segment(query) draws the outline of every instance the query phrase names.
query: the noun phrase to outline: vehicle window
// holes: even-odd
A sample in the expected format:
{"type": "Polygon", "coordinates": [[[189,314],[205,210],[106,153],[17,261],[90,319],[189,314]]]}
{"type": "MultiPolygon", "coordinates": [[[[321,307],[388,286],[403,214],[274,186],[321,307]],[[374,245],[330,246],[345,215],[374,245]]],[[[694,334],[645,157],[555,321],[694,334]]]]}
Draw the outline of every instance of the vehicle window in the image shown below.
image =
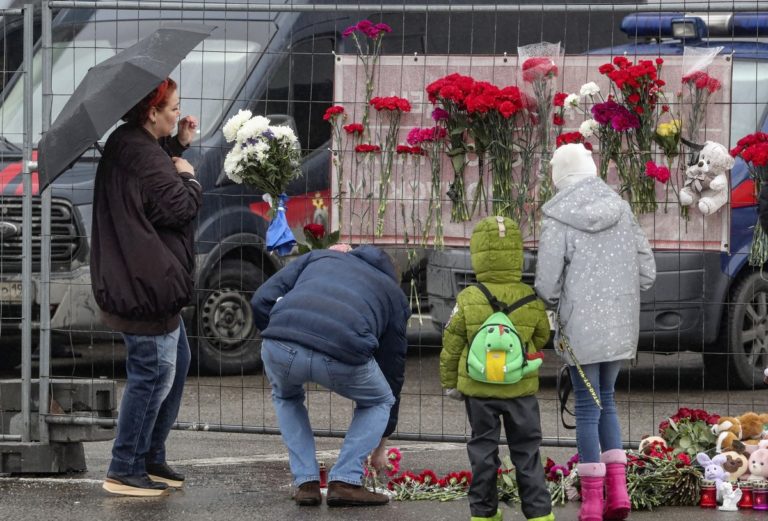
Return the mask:
{"type": "MultiPolygon", "coordinates": [[[[214,20],[207,23],[217,26],[212,35],[200,44],[171,75],[179,83],[182,113],[199,116],[202,138],[221,127],[221,117],[274,33],[274,25],[267,21],[214,20]]],[[[70,96],[90,67],[112,56],[150,33],[160,25],[154,20],[121,19],[71,24],[54,29],[52,85],[53,89],[52,117],[54,121],[70,96]]],[[[18,77],[0,106],[0,134],[16,144],[23,142],[23,81],[18,77]]],[[[42,114],[41,54],[38,50],[33,61],[33,106],[34,142],[39,139],[42,114]]]]}
{"type": "Polygon", "coordinates": [[[296,43],[286,55],[279,67],[271,76],[264,95],[254,106],[254,113],[263,115],[276,114],[287,114],[294,118],[298,137],[305,154],[323,146],[330,138],[331,129],[327,122],[323,120],[324,111],[333,103],[333,81],[334,67],[333,42],[332,38],[320,38],[316,37],[296,43]]]}
{"type": "Polygon", "coordinates": [[[768,105],[768,62],[760,61],[735,60],[733,65],[732,80],[732,105],[730,143],[731,147],[735,146],[736,142],[743,137],[760,129],[765,117],[766,106],[768,105]]]}

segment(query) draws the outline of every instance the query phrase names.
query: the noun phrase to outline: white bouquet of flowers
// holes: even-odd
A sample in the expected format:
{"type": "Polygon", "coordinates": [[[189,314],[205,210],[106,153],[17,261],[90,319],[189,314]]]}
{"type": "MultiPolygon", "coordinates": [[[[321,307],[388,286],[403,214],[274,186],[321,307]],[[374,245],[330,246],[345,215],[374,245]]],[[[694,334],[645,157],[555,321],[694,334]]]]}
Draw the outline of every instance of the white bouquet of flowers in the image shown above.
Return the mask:
{"type": "Polygon", "coordinates": [[[235,142],[232,150],[228,152],[224,162],[225,173],[233,181],[239,184],[244,183],[269,194],[273,201],[277,201],[278,197],[285,191],[289,183],[301,175],[300,164],[301,153],[297,138],[290,127],[270,125],[270,120],[262,116],[253,116],[249,110],[242,110],[229,119],[223,128],[223,133],[227,142],[235,142]]]}

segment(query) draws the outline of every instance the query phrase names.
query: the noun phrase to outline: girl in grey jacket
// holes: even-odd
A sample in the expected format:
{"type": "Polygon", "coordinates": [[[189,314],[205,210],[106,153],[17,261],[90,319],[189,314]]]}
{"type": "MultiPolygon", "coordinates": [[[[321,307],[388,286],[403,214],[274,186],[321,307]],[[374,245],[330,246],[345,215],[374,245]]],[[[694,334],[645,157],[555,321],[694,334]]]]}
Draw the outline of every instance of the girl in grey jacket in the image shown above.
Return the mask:
{"type": "Polygon", "coordinates": [[[569,144],[558,148],[551,161],[553,181],[558,193],[542,207],[543,217],[538,254],[535,285],[538,295],[548,304],[557,308],[563,330],[577,359],[601,404],[601,409],[566,351],[563,355],[570,368],[575,393],[577,442],[580,462],[578,469],[582,482],[582,505],[579,516],[581,521],[627,518],[630,506],[625,479],[626,457],[621,447],[621,435],[614,398],[614,387],[622,361],[635,357],[639,331],[640,291],[651,288],[655,279],[655,264],[652,250],[628,203],[596,176],[596,166],[589,151],[581,144],[569,144]],[[607,497],[603,507],[604,483],[607,497]]]}

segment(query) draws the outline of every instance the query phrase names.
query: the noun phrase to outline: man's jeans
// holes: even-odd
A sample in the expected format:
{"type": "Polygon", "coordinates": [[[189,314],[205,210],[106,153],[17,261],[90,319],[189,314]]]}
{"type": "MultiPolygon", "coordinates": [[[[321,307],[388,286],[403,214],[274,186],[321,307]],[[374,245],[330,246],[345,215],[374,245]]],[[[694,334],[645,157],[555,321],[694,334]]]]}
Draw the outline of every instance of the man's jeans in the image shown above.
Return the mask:
{"type": "Polygon", "coordinates": [[[601,402],[602,410],[598,409],[592,397],[574,365],[569,368],[574,389],[577,443],[580,462],[585,463],[593,463],[600,462],[600,453],[610,450],[622,448],[620,424],[618,420],[614,394],[615,383],[623,360],[582,365],[585,374],[601,402]]]}
{"type": "Polygon", "coordinates": [[[288,449],[290,465],[296,488],[307,481],[319,481],[319,470],[315,452],[315,443],[307,409],[304,404],[305,394],[303,385],[307,382],[315,382],[355,402],[356,406],[337,461],[329,473],[329,481],[340,481],[355,485],[361,484],[364,460],[379,443],[388,422],[390,410],[395,400],[385,378],[374,358],[362,365],[347,365],[322,353],[313,351],[294,343],[263,339],[262,356],[265,370],[272,386],[272,398],[283,440],[288,449]]]}
{"type": "Polygon", "coordinates": [[[120,476],[142,475],[146,473],[146,463],[165,463],[165,442],[179,411],[185,381],[190,364],[190,350],[183,322],[178,329],[166,335],[149,336],[122,334],[127,351],[127,380],[120,407],[116,439],[113,448],[109,474],[120,476]]]}

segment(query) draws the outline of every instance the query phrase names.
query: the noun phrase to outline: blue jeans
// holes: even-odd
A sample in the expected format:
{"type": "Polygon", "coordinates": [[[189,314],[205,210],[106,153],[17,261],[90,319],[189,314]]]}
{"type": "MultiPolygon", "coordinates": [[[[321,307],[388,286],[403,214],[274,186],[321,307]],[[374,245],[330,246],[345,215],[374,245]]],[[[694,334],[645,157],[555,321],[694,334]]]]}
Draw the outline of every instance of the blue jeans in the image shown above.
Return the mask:
{"type": "Polygon", "coordinates": [[[582,369],[601,401],[602,411],[598,408],[577,370],[575,366],[570,366],[570,374],[574,389],[577,444],[580,462],[585,463],[591,463],[600,462],[600,453],[605,451],[622,447],[620,425],[618,420],[614,394],[615,383],[623,361],[614,361],[583,365],[582,369]]]}
{"type": "Polygon", "coordinates": [[[127,380],[120,406],[116,438],[112,450],[112,458],[108,473],[119,476],[141,475],[146,473],[146,463],[164,463],[166,458],[165,442],[179,412],[184,386],[190,363],[190,349],[183,322],[178,329],[165,335],[150,336],[122,334],[127,351],[127,380]]]}
{"type": "Polygon", "coordinates": [[[355,485],[361,485],[363,470],[363,463],[372,450],[379,444],[389,419],[389,413],[395,399],[387,382],[374,358],[362,365],[348,365],[319,352],[313,351],[294,343],[263,339],[262,356],[265,370],[272,387],[272,398],[283,440],[288,450],[290,466],[296,488],[307,481],[319,481],[319,466],[316,458],[314,437],[307,410],[304,403],[305,395],[304,384],[309,381],[319,384],[344,397],[354,401],[356,405],[353,416],[336,463],[329,472],[328,481],[340,481],[355,485]]]}

